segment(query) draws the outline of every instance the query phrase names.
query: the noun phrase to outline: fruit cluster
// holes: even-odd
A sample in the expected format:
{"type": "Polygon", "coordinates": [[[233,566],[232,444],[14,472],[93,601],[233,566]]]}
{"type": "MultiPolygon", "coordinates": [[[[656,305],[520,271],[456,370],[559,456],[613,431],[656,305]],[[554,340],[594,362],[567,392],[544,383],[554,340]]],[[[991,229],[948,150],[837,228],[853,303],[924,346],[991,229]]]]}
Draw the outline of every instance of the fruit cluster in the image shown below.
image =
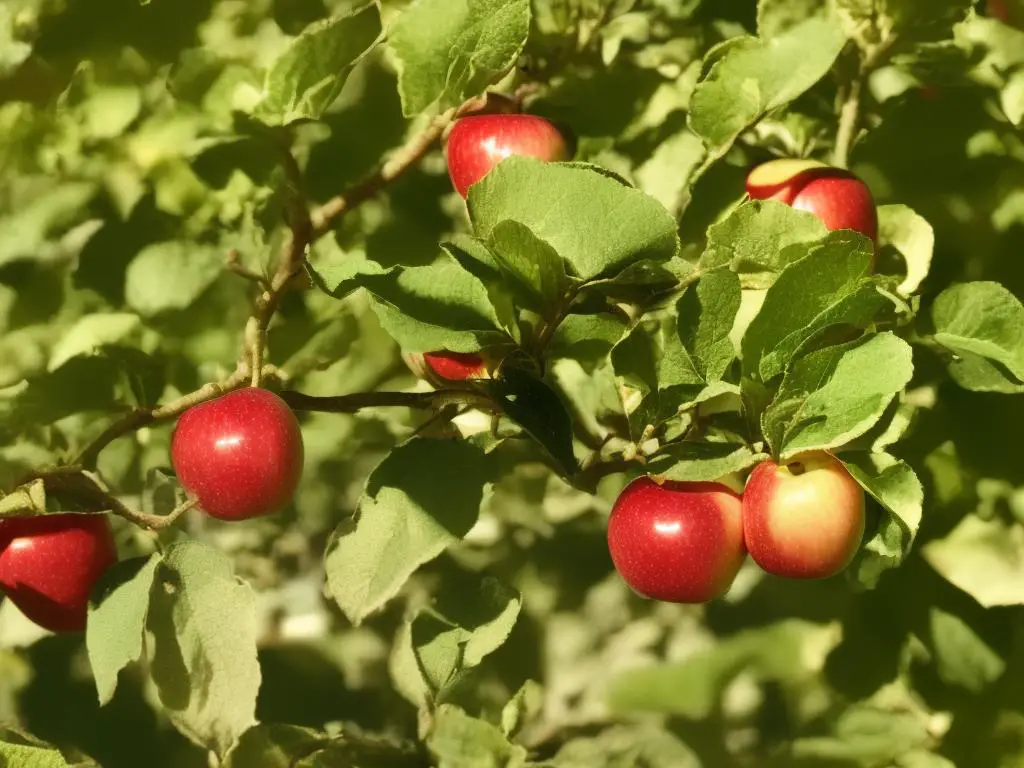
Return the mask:
{"type": "MultiPolygon", "coordinates": [[[[747,553],[769,573],[800,578],[826,577],[844,569],[857,549],[863,530],[863,493],[838,461],[826,454],[798,458],[782,466],[767,461],[752,472],[742,496],[722,484],[657,482],[646,477],[632,483],[618,500],[609,525],[609,545],[617,568],[636,591],[665,601],[702,602],[725,593],[747,553]]],[[[223,521],[238,521],[277,512],[290,502],[301,478],[304,456],[302,436],[295,414],[280,397],[265,389],[252,386],[197,405],[180,416],[172,441],[171,462],[182,486],[205,513],[223,521]]],[[[89,598],[100,576],[118,560],[110,524],[104,515],[54,514],[0,521],[0,588],[23,613],[42,627],[58,632],[80,631],[85,627],[89,598]]],[[[812,160],[779,159],[757,166],[747,178],[747,192],[752,199],[770,199],[816,214],[829,229],[853,229],[875,240],[878,227],[875,206],[867,186],[853,174],[812,160]]],[[[454,123],[446,144],[449,173],[455,189],[462,197],[506,156],[527,156],[550,162],[569,159],[569,144],[555,124],[535,115],[502,113],[467,115],[454,123]]],[[[488,362],[482,354],[439,350],[406,357],[414,371],[438,384],[458,382],[488,376],[488,362]]]]}
{"type": "Polygon", "coordinates": [[[799,455],[781,464],[767,459],[752,471],[741,494],[724,482],[657,482],[646,475],[633,481],[622,491],[611,511],[607,534],[609,550],[616,569],[633,590],[649,598],[677,603],[703,603],[726,594],[748,554],[766,573],[800,580],[832,577],[846,568],[858,551],[865,528],[865,492],[838,459],[825,451],[799,455]]]}

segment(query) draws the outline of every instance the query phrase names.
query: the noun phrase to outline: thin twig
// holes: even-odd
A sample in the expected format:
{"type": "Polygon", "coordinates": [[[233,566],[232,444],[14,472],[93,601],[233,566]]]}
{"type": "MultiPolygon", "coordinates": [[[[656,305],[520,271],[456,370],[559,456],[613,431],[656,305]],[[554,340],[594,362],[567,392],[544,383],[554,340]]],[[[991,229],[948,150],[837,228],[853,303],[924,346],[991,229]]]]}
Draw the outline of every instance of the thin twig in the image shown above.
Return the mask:
{"type": "Polygon", "coordinates": [[[236,249],[232,249],[228,254],[226,261],[227,268],[231,271],[247,280],[252,281],[265,290],[269,285],[266,277],[248,268],[241,263],[239,253],[236,249]]]}
{"type": "Polygon", "coordinates": [[[364,408],[379,407],[406,407],[420,409],[439,409],[452,404],[463,404],[484,409],[493,407],[491,401],[481,394],[466,390],[436,390],[424,392],[368,392],[337,396],[313,396],[294,391],[282,391],[279,396],[294,410],[336,413],[354,413],[364,408]]]}
{"type": "Polygon", "coordinates": [[[865,48],[859,49],[860,60],[856,74],[843,89],[835,144],[832,157],[832,164],[841,168],[847,168],[852,147],[856,139],[862,114],[862,100],[865,83],[872,73],[886,61],[896,40],[891,38],[879,44],[865,48]]]}
{"type": "Polygon", "coordinates": [[[312,240],[316,240],[330,230],[337,219],[346,212],[377,195],[386,185],[392,182],[419,162],[442,136],[449,123],[456,117],[460,110],[452,109],[433,119],[425,130],[414,137],[405,145],[396,151],[377,171],[348,190],[328,200],[311,214],[312,226],[312,240]]]}

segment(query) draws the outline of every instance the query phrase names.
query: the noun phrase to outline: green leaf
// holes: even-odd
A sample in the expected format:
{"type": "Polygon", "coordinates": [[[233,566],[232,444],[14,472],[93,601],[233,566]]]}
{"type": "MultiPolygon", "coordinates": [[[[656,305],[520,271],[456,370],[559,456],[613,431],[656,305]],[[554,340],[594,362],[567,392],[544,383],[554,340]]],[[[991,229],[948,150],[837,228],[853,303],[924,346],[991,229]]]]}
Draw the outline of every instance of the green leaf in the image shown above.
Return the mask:
{"type": "Polygon", "coordinates": [[[974,4],[973,0],[837,0],[836,7],[847,28],[853,33],[865,34],[865,29],[874,28],[876,34],[887,39],[898,40],[903,46],[951,37],[954,24],[963,20],[974,4]]]}
{"type": "Polygon", "coordinates": [[[5,741],[0,741],[0,763],[6,767],[15,768],[69,768],[72,764],[68,762],[57,748],[22,744],[12,744],[5,741]]]}
{"type": "Polygon", "coordinates": [[[912,546],[922,519],[924,496],[923,488],[914,471],[909,465],[887,453],[845,452],[838,457],[866,492],[876,499],[901,525],[906,535],[906,551],[912,546]]]}
{"type": "MultiPolygon", "coordinates": [[[[999,376],[1011,389],[998,388],[994,385],[977,387],[982,390],[1011,391],[1024,382],[1024,305],[1008,290],[996,282],[972,282],[952,285],[941,293],[934,301],[931,310],[935,341],[959,357],[950,363],[951,372],[958,367],[983,365],[991,374],[999,376]]],[[[974,378],[968,376],[960,377],[953,375],[961,385],[969,385],[974,378]]]]}
{"type": "Polygon", "coordinates": [[[561,257],[546,243],[538,238],[525,226],[515,221],[510,220],[498,223],[490,232],[488,243],[491,252],[505,272],[529,290],[537,299],[534,306],[542,316],[548,317],[559,304],[570,286],[561,257]]]}
{"type": "Polygon", "coordinates": [[[137,314],[124,312],[98,312],[93,314],[86,315],[80,319],[65,332],[52,351],[49,363],[50,371],[58,367],[71,358],[81,354],[88,355],[93,353],[100,347],[125,341],[141,328],[141,321],[137,314]]]}
{"type": "Polygon", "coordinates": [[[928,542],[922,549],[925,559],[941,576],[968,594],[985,608],[1024,604],[1024,530],[1018,525],[1006,523],[999,519],[984,520],[974,515],[967,515],[946,537],[928,542]]]}
{"type": "Polygon", "coordinates": [[[681,442],[664,446],[651,456],[645,468],[646,473],[660,480],[697,482],[702,481],[717,481],[731,473],[741,471],[769,458],[766,454],[756,453],[746,446],[727,443],[699,442],[681,442]]]}
{"type": "Polygon", "coordinates": [[[331,594],[351,621],[358,623],[394,596],[413,572],[421,565],[435,558],[449,546],[465,536],[475,523],[481,506],[492,482],[492,467],[486,455],[470,443],[436,439],[416,438],[392,451],[371,474],[353,520],[341,524],[331,537],[325,557],[328,583],[331,594]]]}
{"type": "Polygon", "coordinates": [[[414,116],[439,100],[442,109],[459,105],[468,98],[483,92],[487,87],[501,78],[515,63],[527,39],[531,15],[529,0],[415,0],[389,28],[388,42],[399,63],[399,90],[404,115],[414,116]]]}
{"type": "Polygon", "coordinates": [[[139,252],[129,265],[125,277],[125,300],[130,307],[144,317],[154,316],[165,311],[187,309],[225,270],[225,255],[212,247],[177,241],[167,241],[150,245],[139,252]]]}
{"type": "Polygon", "coordinates": [[[566,260],[578,277],[587,280],[616,273],[633,263],[645,260],[667,261],[679,248],[675,221],[656,200],[595,168],[581,164],[546,163],[532,158],[514,156],[504,160],[469,190],[468,199],[469,212],[477,236],[487,240],[498,225],[508,220],[518,221],[566,260]]]}
{"type": "Polygon", "coordinates": [[[98,191],[98,186],[92,182],[67,180],[59,183],[50,180],[34,179],[20,179],[7,194],[18,201],[16,206],[6,209],[0,217],[0,267],[18,260],[27,259],[45,263],[66,259],[69,250],[58,241],[84,220],[83,214],[98,191]]]}
{"type": "Polygon", "coordinates": [[[787,266],[766,293],[763,304],[742,337],[742,361],[745,375],[768,381],[783,372],[803,345],[828,329],[840,326],[855,329],[866,327],[890,301],[878,290],[870,275],[871,245],[865,238],[836,233],[805,257],[787,266]]]}
{"type": "Polygon", "coordinates": [[[905,205],[893,204],[878,207],[879,226],[879,242],[896,247],[904,261],[907,275],[897,289],[901,295],[908,296],[916,292],[929,273],[933,255],[935,240],[934,231],[928,221],[905,205]]]}
{"type": "Polygon", "coordinates": [[[703,139],[713,156],[722,157],[739,135],[768,113],[799,97],[829,72],[846,42],[846,37],[839,25],[831,19],[812,18],[769,40],[761,40],[752,37],[733,39],[729,48],[708,70],[691,97],[689,120],[690,128],[703,139]]]}
{"type": "Polygon", "coordinates": [[[511,738],[520,731],[523,726],[540,714],[543,705],[544,695],[543,688],[535,680],[527,680],[502,709],[500,721],[502,731],[507,738],[511,738]]]}
{"type": "Polygon", "coordinates": [[[141,658],[143,651],[143,639],[150,603],[150,595],[161,559],[159,555],[153,555],[148,558],[135,558],[118,562],[105,573],[94,592],[95,597],[90,603],[86,634],[86,643],[100,704],[106,705],[114,695],[120,671],[141,658]]]}
{"type": "Polygon", "coordinates": [[[17,488],[6,494],[0,493],[0,516],[40,515],[46,513],[46,499],[45,484],[42,479],[38,479],[17,488]]]}
{"type": "Polygon", "coordinates": [[[378,7],[374,2],[350,14],[336,16],[315,22],[305,29],[273,63],[267,72],[262,96],[253,113],[256,117],[270,125],[288,125],[298,121],[319,119],[337,98],[351,70],[381,37],[381,21],[378,7]]]}
{"type": "Polygon", "coordinates": [[[634,725],[614,725],[602,731],[595,737],[578,736],[565,743],[551,761],[538,764],[536,768],[663,768],[707,768],[693,751],[674,734],[650,724],[634,725]]]}
{"type": "Polygon", "coordinates": [[[483,346],[507,340],[507,336],[500,330],[500,322],[485,285],[446,254],[442,259],[428,266],[397,269],[384,275],[363,277],[363,284],[373,297],[372,306],[382,325],[406,352],[428,352],[441,349],[457,352],[474,352],[483,346]]]}
{"type": "Polygon", "coordinates": [[[72,414],[95,411],[109,411],[117,408],[116,387],[120,377],[120,368],[113,360],[102,356],[75,356],[55,370],[30,379],[26,387],[8,402],[6,412],[0,406],[0,429],[16,435],[32,427],[51,424],[72,414]]]}
{"type": "Polygon", "coordinates": [[[609,683],[608,706],[615,713],[654,712],[678,715],[695,720],[709,717],[717,708],[729,684],[742,673],[746,672],[763,681],[780,681],[810,679],[815,673],[806,667],[800,657],[803,650],[822,640],[826,630],[796,619],[792,619],[763,627],[743,631],[718,641],[713,647],[695,652],[680,662],[643,667],[618,674],[609,683]]]}
{"type": "Polygon", "coordinates": [[[297,760],[314,752],[330,743],[330,738],[311,729],[297,726],[273,723],[261,723],[247,730],[229,753],[224,763],[224,768],[248,768],[256,766],[263,768],[295,768],[297,760]]]}
{"type": "Polygon", "coordinates": [[[197,744],[223,757],[237,740],[255,721],[255,706],[262,675],[257,658],[257,622],[255,597],[250,587],[234,575],[230,558],[211,544],[185,539],[169,546],[158,568],[150,600],[148,628],[152,635],[152,649],[149,654],[151,672],[161,702],[176,728],[197,744]]]}
{"type": "Polygon", "coordinates": [[[930,633],[937,670],[942,680],[949,685],[959,686],[977,695],[1001,677],[1006,669],[1006,661],[988,645],[984,639],[964,619],[933,606],[929,612],[930,633]]]}
{"type": "Polygon", "coordinates": [[[428,749],[436,761],[436,768],[525,768],[527,754],[524,748],[509,742],[498,728],[488,722],[472,718],[461,709],[452,705],[445,704],[439,707],[435,715],[433,727],[426,741],[428,749]]]}
{"type": "Polygon", "coordinates": [[[17,69],[32,53],[32,46],[28,43],[15,37],[14,12],[9,6],[0,6],[0,78],[6,78],[13,74],[17,69]]]}
{"type": "Polygon", "coordinates": [[[821,0],[759,0],[757,7],[757,25],[758,35],[764,39],[770,39],[787,31],[810,17],[826,15],[828,8],[827,4],[821,0]]]}
{"type": "Polygon", "coordinates": [[[766,438],[783,459],[804,451],[838,448],[863,434],[876,423],[897,393],[910,381],[913,371],[911,349],[904,341],[887,331],[850,344],[822,349],[798,360],[787,373],[775,398],[762,417],[762,427],[766,438]]]}
{"type": "Polygon", "coordinates": [[[792,745],[793,756],[804,760],[835,761],[852,761],[862,765],[871,765],[890,761],[894,755],[902,755],[916,748],[927,746],[933,740],[927,729],[927,720],[917,713],[908,711],[893,711],[876,707],[868,703],[858,703],[841,714],[835,728],[836,737],[797,738],[792,745]]]}
{"type": "Polygon", "coordinates": [[[707,245],[700,262],[700,268],[708,270],[727,265],[732,271],[741,274],[744,288],[766,288],[774,281],[775,275],[790,263],[806,255],[811,244],[824,239],[828,233],[820,219],[812,214],[775,201],[751,201],[739,206],[721,221],[708,228],[707,245]]]}
{"type": "Polygon", "coordinates": [[[505,365],[497,378],[481,382],[482,386],[500,407],[502,413],[516,423],[534,439],[557,463],[562,472],[568,475],[574,473],[578,466],[573,450],[571,417],[564,403],[550,386],[521,369],[505,365]]]}
{"type": "Polygon", "coordinates": [[[488,577],[479,584],[479,590],[469,593],[448,591],[441,594],[439,605],[432,609],[422,609],[411,619],[410,638],[418,668],[432,696],[443,692],[463,670],[479,665],[483,658],[499,648],[508,637],[518,617],[521,606],[521,599],[518,593],[504,586],[495,579],[488,577]]]}
{"type": "Polygon", "coordinates": [[[732,272],[719,270],[702,276],[695,289],[689,289],[678,302],[677,309],[679,336],[705,382],[717,381],[722,379],[736,355],[730,335],[741,300],[740,279],[732,272]]]}

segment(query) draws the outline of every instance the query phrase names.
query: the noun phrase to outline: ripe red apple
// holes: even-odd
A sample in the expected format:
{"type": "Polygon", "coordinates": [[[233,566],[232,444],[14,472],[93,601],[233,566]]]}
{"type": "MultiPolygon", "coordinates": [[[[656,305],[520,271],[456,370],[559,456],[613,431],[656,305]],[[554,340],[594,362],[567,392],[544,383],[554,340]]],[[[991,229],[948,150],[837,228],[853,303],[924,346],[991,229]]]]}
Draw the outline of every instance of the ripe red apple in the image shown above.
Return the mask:
{"type": "Polygon", "coordinates": [[[740,495],[721,483],[667,481],[660,484],[648,477],[642,477],[630,483],[621,493],[612,509],[607,532],[609,550],[616,570],[632,589],[648,598],[679,603],[704,603],[723,595],[731,585],[745,557],[743,537],[742,504],[740,495]]]}
{"type": "Polygon", "coordinates": [[[831,230],[849,229],[862,233],[876,243],[878,224],[876,204],[866,184],[849,171],[828,166],[818,161],[799,159],[777,159],[758,165],[747,176],[746,191],[752,199],[771,199],[814,214],[831,230]]]}
{"type": "Polygon", "coordinates": [[[512,155],[532,157],[549,162],[567,159],[569,154],[567,143],[558,129],[549,121],[538,116],[521,114],[489,114],[467,116],[457,120],[448,135],[446,149],[449,173],[453,184],[460,195],[465,199],[469,187],[481,179],[502,160],[512,155]]]}
{"type": "Polygon", "coordinates": [[[848,566],[858,550],[865,527],[865,500],[863,490],[838,459],[822,450],[799,455],[781,465],[769,459],[758,465],[749,476],[743,495],[743,523],[746,546],[752,558],[764,571],[779,576],[802,579],[818,579],[836,575],[848,566]]]}
{"type": "Polygon", "coordinates": [[[79,632],[85,629],[90,593],[96,582],[117,560],[116,548],[108,519],[105,515],[85,514],[55,514],[42,516],[7,519],[0,521],[0,587],[11,601],[33,622],[53,632],[79,632]]]}
{"type": "Polygon", "coordinates": [[[304,463],[304,447],[299,424],[293,412],[281,398],[266,389],[250,387],[228,393],[218,398],[192,407],[180,417],[173,436],[171,450],[173,467],[183,487],[198,500],[199,506],[213,517],[224,520],[239,520],[275,513],[290,501],[299,483],[304,463]]]}
{"type": "Polygon", "coordinates": [[[985,15],[989,17],[995,18],[1005,23],[1010,24],[1010,12],[1006,0],[988,0],[985,7],[985,15]]]}
{"type": "Polygon", "coordinates": [[[424,361],[436,375],[446,380],[461,381],[473,378],[479,378],[486,374],[486,366],[482,357],[475,353],[437,352],[423,354],[424,361]]]}

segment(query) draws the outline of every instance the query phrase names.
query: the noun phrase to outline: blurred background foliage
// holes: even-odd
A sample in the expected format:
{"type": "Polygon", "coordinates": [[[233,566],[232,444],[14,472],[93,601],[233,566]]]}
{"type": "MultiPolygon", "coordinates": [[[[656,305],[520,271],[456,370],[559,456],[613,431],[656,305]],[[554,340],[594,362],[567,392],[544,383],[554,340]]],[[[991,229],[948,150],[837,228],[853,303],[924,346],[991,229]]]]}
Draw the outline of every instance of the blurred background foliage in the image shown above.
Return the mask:
{"type": "MultiPolygon", "coordinates": [[[[543,684],[543,708],[523,732],[542,758],[563,750],[563,766],[1007,766],[1024,765],[1024,613],[1024,463],[1019,459],[1024,407],[1001,393],[967,392],[946,378],[941,359],[918,346],[915,379],[904,401],[914,429],[893,451],[916,467],[926,488],[925,518],[912,557],[871,591],[855,591],[841,578],[815,583],[782,582],[747,566],[726,600],[701,607],[650,603],[632,594],[613,572],[604,537],[606,515],[625,478],[609,477],[594,498],[578,493],[506,444],[506,469],[469,539],[420,571],[396,601],[357,628],[323,595],[322,553],[331,530],[353,510],[367,473],[423,419],[398,409],[303,416],[307,472],[295,503],[282,515],[233,527],[190,516],[187,528],[233,554],[239,574],[258,590],[262,626],[260,720],[320,728],[332,723],[403,737],[415,736],[416,710],[393,683],[391,649],[405,613],[442,590],[457,595],[484,570],[523,592],[523,612],[508,641],[461,685],[455,697],[467,710],[494,718],[527,679],[543,684]]],[[[26,377],[57,370],[77,354],[104,345],[119,364],[114,378],[66,369],[24,436],[9,440],[0,420],[0,487],[8,489],[24,472],[74,454],[128,404],[151,405],[232,371],[249,307],[250,285],[223,267],[232,248],[252,269],[264,269],[284,236],[276,161],[232,114],[258,89],[262,70],[307,23],[355,7],[345,0],[7,0],[0,5],[0,400],[16,395],[26,377]]],[[[774,155],[821,154],[834,132],[836,83],[827,78],[784,112],[762,121],[689,191],[687,177],[702,159],[700,142],[686,127],[688,101],[709,48],[759,25],[754,0],[534,0],[531,38],[512,82],[531,84],[530,110],[564,123],[577,138],[577,156],[614,169],[678,214],[685,255],[699,255],[706,228],[741,198],[747,168],[774,155]]],[[[879,203],[906,203],[934,226],[936,248],[926,298],[958,280],[997,280],[1024,297],[1024,32],[980,15],[928,46],[911,48],[871,78],[867,136],[856,146],[852,168],[869,182],[879,203]]],[[[205,766],[208,759],[158,715],[143,675],[128,671],[109,706],[98,707],[81,638],[43,636],[6,604],[0,614],[0,718],[53,743],[85,751],[105,766],[205,766]]],[[[332,394],[417,386],[393,342],[357,294],[342,303],[308,290],[289,295],[269,340],[271,357],[305,393],[332,394]]],[[[402,117],[394,61],[381,48],[360,63],[323,121],[298,127],[296,146],[309,199],[321,203],[362,178],[421,124],[402,117]]],[[[383,265],[430,263],[442,238],[468,228],[462,202],[451,189],[440,150],[352,215],[313,252],[362,253],[383,265]]],[[[167,466],[170,426],[159,426],[115,443],[101,457],[100,472],[126,500],[145,508],[154,473],[167,466]]],[[[762,23],[782,25],[817,2],[762,1],[762,23]]],[[[565,360],[559,371],[598,400],[602,379],[565,360]]],[[[140,533],[118,526],[123,552],[147,551],[140,533]]],[[[382,5],[385,24],[404,9],[390,0],[382,5]]]]}

